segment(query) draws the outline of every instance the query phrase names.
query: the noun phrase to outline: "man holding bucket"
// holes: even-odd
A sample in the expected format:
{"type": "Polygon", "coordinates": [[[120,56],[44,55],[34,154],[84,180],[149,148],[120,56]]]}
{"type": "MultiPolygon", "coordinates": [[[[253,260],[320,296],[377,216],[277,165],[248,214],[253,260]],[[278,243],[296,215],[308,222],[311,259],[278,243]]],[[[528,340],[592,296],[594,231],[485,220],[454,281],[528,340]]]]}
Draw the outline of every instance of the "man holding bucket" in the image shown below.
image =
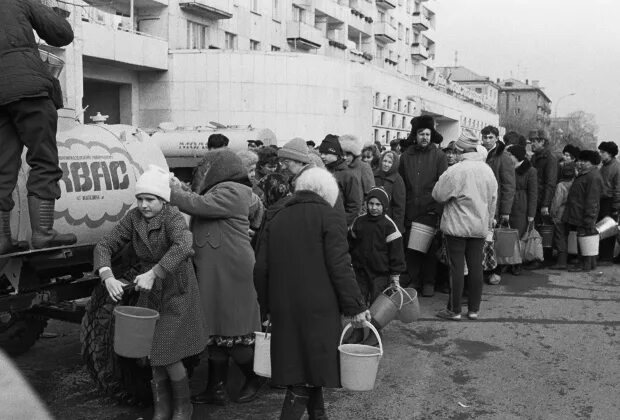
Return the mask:
{"type": "MultiPolygon", "coordinates": [[[[445,172],[448,166],[446,155],[431,142],[432,138],[438,138],[433,118],[424,114],[411,120],[412,129],[407,140],[407,149],[402,153],[399,163],[399,173],[405,182],[406,192],[405,219],[405,236],[411,244],[411,236],[416,234],[420,229],[426,229],[432,232],[436,228],[441,212],[441,205],[433,199],[431,192],[441,174],[445,172]],[[419,228],[412,233],[412,222],[419,228]]],[[[431,245],[427,253],[408,248],[406,252],[406,261],[411,287],[422,288],[422,295],[427,297],[434,296],[436,266],[437,262],[435,255],[436,249],[431,245]]]]}
{"type": "MultiPolygon", "coordinates": [[[[616,143],[609,141],[601,143],[598,148],[601,159],[602,165],[600,169],[600,174],[603,180],[603,189],[601,193],[600,204],[600,209],[598,217],[599,221],[608,216],[612,218],[617,222],[620,210],[620,163],[616,158],[618,151],[618,147],[616,143]]],[[[598,265],[611,265],[613,260],[613,256],[616,240],[616,236],[614,235],[609,238],[601,240],[600,244],[598,265]]]]}
{"type": "Polygon", "coordinates": [[[74,234],[60,234],[53,230],[54,206],[61,193],[58,182],[63,175],[58,163],[58,152],[56,142],[57,110],[63,106],[62,94],[58,80],[47,71],[40,57],[33,30],[50,45],[57,47],[68,45],[74,39],[70,24],[48,7],[41,4],[39,0],[7,0],[2,2],[2,12],[0,16],[0,77],[0,146],[3,150],[0,154],[0,254],[18,251],[17,245],[12,239],[10,227],[10,214],[15,204],[12,197],[21,163],[21,157],[24,146],[28,149],[26,160],[31,169],[27,180],[29,214],[32,231],[32,248],[68,245],[77,242],[74,234]]]}

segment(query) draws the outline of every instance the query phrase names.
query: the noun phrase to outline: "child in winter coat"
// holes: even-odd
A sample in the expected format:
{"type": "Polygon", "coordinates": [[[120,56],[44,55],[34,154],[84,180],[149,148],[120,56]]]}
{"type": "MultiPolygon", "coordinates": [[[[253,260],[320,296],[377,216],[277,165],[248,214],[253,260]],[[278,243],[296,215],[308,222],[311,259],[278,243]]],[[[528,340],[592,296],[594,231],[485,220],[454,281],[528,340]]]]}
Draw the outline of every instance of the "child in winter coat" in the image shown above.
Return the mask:
{"type": "Polygon", "coordinates": [[[553,239],[554,245],[558,253],[556,265],[551,268],[555,269],[567,269],[567,242],[565,232],[565,227],[562,218],[568,197],[568,194],[576,174],[575,164],[571,161],[561,166],[560,171],[560,179],[555,191],[553,199],[550,208],[550,215],[554,224],[553,239]]]}

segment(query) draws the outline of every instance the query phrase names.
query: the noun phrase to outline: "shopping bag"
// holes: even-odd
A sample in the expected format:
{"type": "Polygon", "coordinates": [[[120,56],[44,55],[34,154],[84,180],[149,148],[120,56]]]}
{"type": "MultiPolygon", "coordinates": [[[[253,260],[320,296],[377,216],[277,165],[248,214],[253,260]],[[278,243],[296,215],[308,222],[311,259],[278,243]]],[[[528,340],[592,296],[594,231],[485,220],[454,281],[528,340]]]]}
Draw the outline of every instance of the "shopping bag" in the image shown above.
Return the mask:
{"type": "Polygon", "coordinates": [[[536,261],[544,261],[543,253],[543,249],[542,238],[538,231],[534,228],[533,223],[530,223],[525,233],[521,239],[522,260],[525,262],[536,261]]]}
{"type": "Polygon", "coordinates": [[[521,249],[521,245],[520,241],[516,241],[513,246],[513,253],[509,256],[503,256],[496,254],[497,265],[514,265],[521,264],[522,262],[521,249]]]}
{"type": "Polygon", "coordinates": [[[497,259],[495,254],[494,243],[492,239],[490,240],[485,240],[483,248],[483,271],[489,271],[493,270],[498,266],[497,259]]]}
{"type": "Polygon", "coordinates": [[[254,352],[253,369],[256,374],[263,377],[271,378],[271,334],[269,331],[272,324],[269,323],[265,332],[255,332],[255,343],[254,352]]]}

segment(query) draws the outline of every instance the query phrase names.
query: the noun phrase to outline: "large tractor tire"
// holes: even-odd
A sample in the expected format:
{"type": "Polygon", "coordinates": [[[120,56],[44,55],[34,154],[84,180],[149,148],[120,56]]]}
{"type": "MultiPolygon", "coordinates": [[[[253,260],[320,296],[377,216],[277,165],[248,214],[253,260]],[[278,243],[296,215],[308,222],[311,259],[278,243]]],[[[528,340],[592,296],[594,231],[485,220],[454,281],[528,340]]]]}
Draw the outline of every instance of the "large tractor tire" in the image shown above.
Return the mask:
{"type": "MultiPolygon", "coordinates": [[[[113,350],[114,328],[113,310],[117,304],[109,296],[104,286],[98,285],[94,289],[90,300],[86,307],[85,314],[82,320],[81,329],[82,356],[88,371],[100,390],[117,400],[124,403],[133,404],[150,404],[152,400],[150,385],[152,373],[147,359],[131,359],[118,356],[113,350]]],[[[135,304],[137,298],[136,294],[126,292],[122,304],[127,305],[135,304]]]]}
{"type": "Polygon", "coordinates": [[[26,313],[12,313],[10,319],[5,323],[0,323],[0,347],[11,356],[16,356],[24,353],[32,347],[43,332],[47,325],[48,318],[26,313]]]}

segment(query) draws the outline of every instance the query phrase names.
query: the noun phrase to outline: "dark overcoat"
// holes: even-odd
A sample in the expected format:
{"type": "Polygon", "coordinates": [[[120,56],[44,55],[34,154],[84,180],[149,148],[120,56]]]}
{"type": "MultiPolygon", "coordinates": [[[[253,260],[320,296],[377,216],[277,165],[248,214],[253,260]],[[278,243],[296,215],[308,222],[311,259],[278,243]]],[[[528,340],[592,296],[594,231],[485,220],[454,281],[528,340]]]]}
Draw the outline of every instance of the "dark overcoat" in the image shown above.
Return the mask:
{"type": "Polygon", "coordinates": [[[486,161],[493,171],[498,183],[498,198],[496,210],[496,215],[509,215],[513,206],[513,202],[515,195],[515,165],[509,156],[505,152],[506,144],[498,140],[495,148],[489,151],[486,161]]]}
{"type": "Polygon", "coordinates": [[[261,306],[270,316],[272,324],[271,356],[272,368],[272,382],[279,385],[309,384],[313,386],[340,387],[338,344],[341,330],[341,314],[352,317],[366,309],[356,281],[348,250],[346,221],[343,214],[332,207],[314,192],[300,191],[293,196],[266,227],[258,255],[254,273],[256,286],[261,306]]]}
{"type": "Polygon", "coordinates": [[[539,151],[535,152],[531,159],[532,166],[536,168],[538,179],[538,197],[537,204],[539,208],[550,207],[557,184],[558,166],[558,159],[547,146],[539,151]]]}
{"type": "MultiPolygon", "coordinates": [[[[165,366],[202,352],[206,346],[206,337],[197,282],[192,263],[192,236],[182,215],[175,206],[165,205],[159,214],[150,219],[144,218],[138,208],[134,208],[125,215],[112,231],[103,237],[95,247],[94,256],[94,268],[111,267],[111,258],[127,244],[131,244],[139,263],[138,275],[152,269],[158,276],[164,275],[155,281],[152,290],[140,292],[138,306],[147,307],[159,311],[160,317],[156,325],[150,357],[152,366],[165,366]]],[[[124,273],[114,273],[117,278],[123,277],[124,273]]],[[[130,281],[135,279],[125,278],[130,281]]]]}
{"type": "Polygon", "coordinates": [[[515,169],[516,179],[516,189],[512,205],[512,209],[510,213],[510,223],[511,227],[519,231],[519,237],[522,237],[528,226],[527,217],[535,217],[536,213],[538,192],[537,179],[537,171],[532,166],[529,160],[525,159],[520,166],[515,169]]]}
{"type": "Polygon", "coordinates": [[[570,188],[562,220],[564,222],[582,229],[594,231],[600,208],[600,197],[603,190],[603,181],[598,167],[592,167],[589,171],[585,172],[581,171],[573,182],[570,188]]]}
{"type": "Polygon", "coordinates": [[[390,197],[389,208],[386,213],[396,224],[400,232],[404,234],[405,228],[404,222],[405,216],[405,209],[406,191],[404,182],[397,170],[398,166],[398,162],[394,162],[391,169],[387,172],[380,169],[375,170],[375,183],[377,187],[383,187],[390,197]]]}

